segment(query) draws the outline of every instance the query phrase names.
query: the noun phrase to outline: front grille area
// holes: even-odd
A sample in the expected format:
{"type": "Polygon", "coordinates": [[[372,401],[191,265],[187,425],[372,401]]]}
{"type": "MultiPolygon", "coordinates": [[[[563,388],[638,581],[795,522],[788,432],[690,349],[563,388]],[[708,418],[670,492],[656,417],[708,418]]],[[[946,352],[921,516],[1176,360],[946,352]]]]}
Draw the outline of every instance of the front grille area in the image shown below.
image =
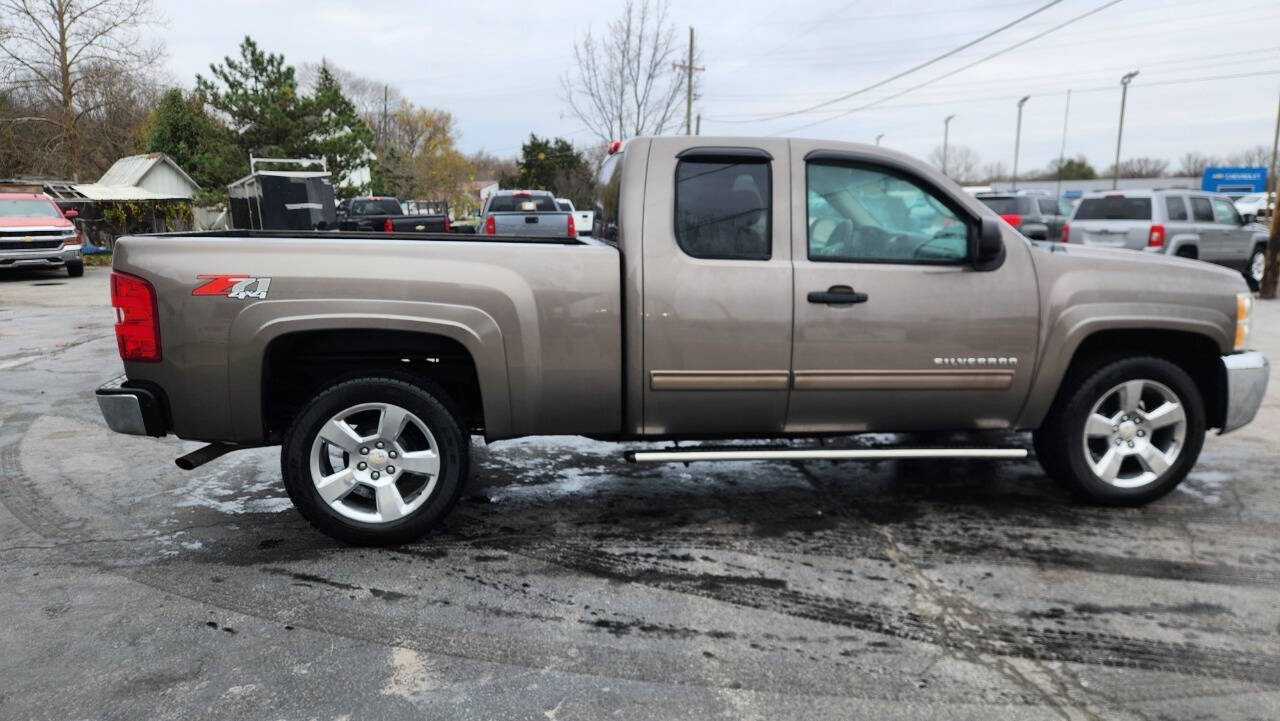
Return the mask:
{"type": "Polygon", "coordinates": [[[0,251],[21,250],[49,250],[59,248],[64,242],[63,238],[47,239],[38,239],[30,241],[4,239],[0,237],[0,251]]]}
{"type": "Polygon", "coordinates": [[[70,232],[66,229],[45,229],[43,230],[0,230],[0,240],[16,238],[20,238],[28,236],[37,237],[59,237],[67,235],[70,232]]]}

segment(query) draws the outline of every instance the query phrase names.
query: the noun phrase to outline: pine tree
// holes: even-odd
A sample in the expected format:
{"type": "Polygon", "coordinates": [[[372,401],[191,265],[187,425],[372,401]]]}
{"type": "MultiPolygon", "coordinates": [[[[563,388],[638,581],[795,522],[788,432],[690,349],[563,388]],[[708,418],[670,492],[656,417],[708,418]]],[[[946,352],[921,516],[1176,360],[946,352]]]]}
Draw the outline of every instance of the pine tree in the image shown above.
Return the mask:
{"type": "Polygon", "coordinates": [[[184,93],[180,88],[167,90],[151,114],[143,131],[143,145],[146,152],[161,152],[166,154],[195,180],[201,187],[201,202],[216,202],[225,192],[225,186],[238,177],[243,170],[243,163],[227,128],[206,112],[203,100],[197,95],[184,93]]]}
{"type": "Polygon", "coordinates": [[[374,138],[371,130],[359,115],[354,105],[343,93],[341,86],[327,67],[322,66],[318,74],[314,92],[311,99],[312,112],[316,114],[316,142],[320,153],[325,158],[339,194],[346,196],[363,194],[369,191],[368,177],[353,177],[354,172],[369,167],[374,157],[371,150],[374,138]]]}

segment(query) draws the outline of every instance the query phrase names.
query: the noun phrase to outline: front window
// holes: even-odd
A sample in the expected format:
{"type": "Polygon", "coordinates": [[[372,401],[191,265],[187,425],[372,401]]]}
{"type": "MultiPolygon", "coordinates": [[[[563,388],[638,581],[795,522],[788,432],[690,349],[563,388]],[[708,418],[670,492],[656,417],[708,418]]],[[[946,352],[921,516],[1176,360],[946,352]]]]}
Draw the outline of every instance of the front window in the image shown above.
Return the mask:
{"type": "Polygon", "coordinates": [[[38,199],[25,199],[21,200],[6,200],[0,201],[0,217],[13,218],[61,218],[62,216],[56,205],[49,201],[38,199]]]}
{"type": "Polygon", "coordinates": [[[840,164],[810,163],[807,167],[808,257],[817,261],[928,263],[956,263],[965,260],[968,254],[969,226],[956,211],[932,192],[902,177],[874,168],[840,164]]]}
{"type": "Polygon", "coordinates": [[[1240,225],[1240,219],[1236,209],[1231,201],[1219,198],[1213,199],[1214,222],[1219,224],[1240,225]]]}

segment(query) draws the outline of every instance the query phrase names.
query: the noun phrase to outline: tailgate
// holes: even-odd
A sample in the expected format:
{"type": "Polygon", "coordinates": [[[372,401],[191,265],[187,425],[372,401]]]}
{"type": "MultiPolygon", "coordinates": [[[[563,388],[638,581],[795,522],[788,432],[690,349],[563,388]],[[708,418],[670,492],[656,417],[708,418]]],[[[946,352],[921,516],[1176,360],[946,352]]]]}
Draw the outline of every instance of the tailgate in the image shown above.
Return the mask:
{"type": "Polygon", "coordinates": [[[499,235],[520,235],[550,237],[568,237],[568,212],[538,212],[532,213],[510,212],[498,212],[489,214],[494,219],[495,233],[499,235]]]}
{"type": "Polygon", "coordinates": [[[1102,247],[1141,249],[1146,246],[1151,221],[1119,220],[1085,220],[1071,222],[1069,242],[1102,247]]]}

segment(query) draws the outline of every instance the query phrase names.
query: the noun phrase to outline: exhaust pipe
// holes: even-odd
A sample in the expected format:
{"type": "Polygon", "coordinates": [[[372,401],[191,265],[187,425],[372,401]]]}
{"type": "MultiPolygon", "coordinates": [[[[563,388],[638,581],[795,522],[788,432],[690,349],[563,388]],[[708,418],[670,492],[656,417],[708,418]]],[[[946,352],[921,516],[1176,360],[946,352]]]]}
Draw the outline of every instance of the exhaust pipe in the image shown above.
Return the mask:
{"type": "Polygon", "coordinates": [[[215,459],[231,451],[240,450],[245,447],[221,443],[212,443],[175,459],[175,463],[180,469],[190,471],[215,459]]]}

